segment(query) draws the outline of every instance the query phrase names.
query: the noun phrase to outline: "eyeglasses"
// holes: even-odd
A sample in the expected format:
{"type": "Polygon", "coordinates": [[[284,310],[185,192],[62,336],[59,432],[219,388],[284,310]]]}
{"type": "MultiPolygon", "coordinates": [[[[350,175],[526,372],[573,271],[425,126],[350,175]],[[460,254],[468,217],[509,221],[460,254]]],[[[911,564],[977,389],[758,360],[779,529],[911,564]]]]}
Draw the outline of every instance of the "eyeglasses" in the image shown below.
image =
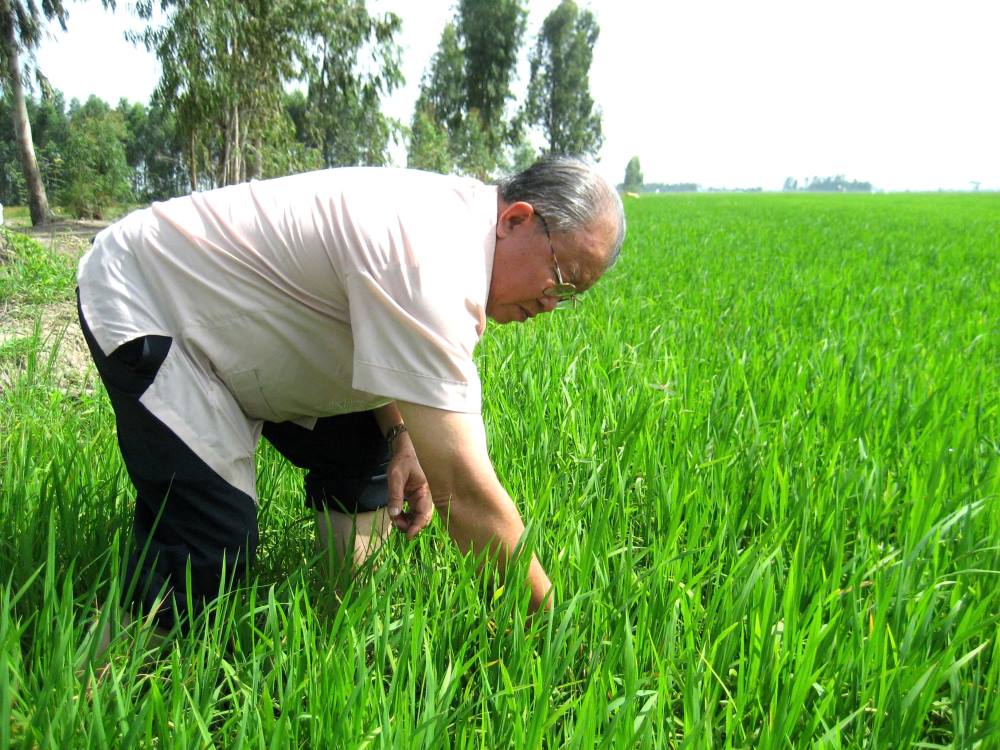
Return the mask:
{"type": "Polygon", "coordinates": [[[562,307],[575,306],[577,290],[574,284],[564,281],[546,221],[542,215],[536,211],[535,214],[540,221],[549,243],[556,273],[557,284],[542,291],[542,295],[558,300],[556,307],[562,307]]]}

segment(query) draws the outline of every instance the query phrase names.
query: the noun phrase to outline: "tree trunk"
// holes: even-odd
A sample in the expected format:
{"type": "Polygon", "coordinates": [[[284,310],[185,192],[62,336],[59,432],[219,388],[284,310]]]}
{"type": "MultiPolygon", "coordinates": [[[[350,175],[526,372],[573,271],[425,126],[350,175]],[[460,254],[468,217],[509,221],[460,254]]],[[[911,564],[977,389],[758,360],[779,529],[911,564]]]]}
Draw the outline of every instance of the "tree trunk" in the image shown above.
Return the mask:
{"type": "Polygon", "coordinates": [[[251,179],[260,179],[263,173],[263,151],[262,138],[258,135],[254,138],[253,159],[251,172],[249,176],[251,179]]]}
{"type": "Polygon", "coordinates": [[[222,150],[219,156],[216,166],[216,180],[217,186],[224,186],[228,184],[228,175],[230,164],[230,155],[232,144],[232,137],[230,113],[226,111],[223,116],[223,120],[221,129],[222,135],[222,150]]]}
{"type": "Polygon", "coordinates": [[[3,41],[8,64],[7,74],[10,80],[13,103],[13,117],[15,136],[20,160],[27,187],[30,213],[33,227],[44,224],[51,220],[47,197],[36,160],[24,94],[18,50],[14,27],[13,10],[7,2],[2,2],[0,8],[8,17],[1,21],[6,35],[3,41]]]}
{"type": "Polygon", "coordinates": [[[188,159],[189,165],[189,176],[191,193],[197,191],[198,178],[197,163],[197,158],[196,137],[193,131],[189,137],[188,159]]]}
{"type": "Polygon", "coordinates": [[[232,184],[237,184],[242,182],[243,148],[241,140],[240,119],[240,111],[238,103],[233,106],[233,132],[234,142],[232,154],[233,159],[232,180],[232,184]]]}

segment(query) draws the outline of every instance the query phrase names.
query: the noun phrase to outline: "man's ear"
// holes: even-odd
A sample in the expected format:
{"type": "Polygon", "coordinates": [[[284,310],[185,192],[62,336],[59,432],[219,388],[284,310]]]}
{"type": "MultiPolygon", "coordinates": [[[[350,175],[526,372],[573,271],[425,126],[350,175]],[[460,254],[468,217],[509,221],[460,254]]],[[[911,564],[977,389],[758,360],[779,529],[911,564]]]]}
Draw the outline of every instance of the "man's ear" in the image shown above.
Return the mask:
{"type": "Polygon", "coordinates": [[[519,201],[511,204],[502,205],[498,219],[496,233],[497,237],[505,237],[515,227],[531,219],[535,214],[535,210],[531,204],[523,201],[519,201]]]}

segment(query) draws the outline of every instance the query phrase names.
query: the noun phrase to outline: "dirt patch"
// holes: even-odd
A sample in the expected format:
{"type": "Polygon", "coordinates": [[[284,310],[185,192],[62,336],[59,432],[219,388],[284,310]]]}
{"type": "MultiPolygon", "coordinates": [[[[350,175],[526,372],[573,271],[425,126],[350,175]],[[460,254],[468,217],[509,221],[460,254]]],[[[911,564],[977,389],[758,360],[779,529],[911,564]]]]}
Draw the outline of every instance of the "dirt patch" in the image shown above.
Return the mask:
{"type": "Polygon", "coordinates": [[[49,382],[64,391],[77,393],[93,384],[90,375],[91,357],[79,326],[75,299],[42,306],[8,307],[0,309],[0,389],[7,389],[31,367],[49,382]]]}

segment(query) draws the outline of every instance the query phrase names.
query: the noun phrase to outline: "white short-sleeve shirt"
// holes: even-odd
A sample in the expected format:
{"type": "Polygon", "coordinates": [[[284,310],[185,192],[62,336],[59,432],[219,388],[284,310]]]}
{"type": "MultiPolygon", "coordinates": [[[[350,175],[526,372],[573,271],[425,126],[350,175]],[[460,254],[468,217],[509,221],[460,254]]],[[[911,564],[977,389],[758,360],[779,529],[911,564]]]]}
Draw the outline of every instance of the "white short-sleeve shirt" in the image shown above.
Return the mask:
{"type": "Polygon", "coordinates": [[[131,339],[150,334],[172,336],[174,345],[142,402],[229,482],[253,495],[252,456],[262,421],[295,421],[310,427],[317,417],[370,409],[395,398],[452,411],[479,412],[481,405],[480,381],[471,355],[485,327],[485,310],[495,247],[497,189],[474,180],[399,169],[353,168],[321,171],[232,186],[154,204],[103,230],[81,262],[78,277],[83,315],[105,354],[131,339]]]}

